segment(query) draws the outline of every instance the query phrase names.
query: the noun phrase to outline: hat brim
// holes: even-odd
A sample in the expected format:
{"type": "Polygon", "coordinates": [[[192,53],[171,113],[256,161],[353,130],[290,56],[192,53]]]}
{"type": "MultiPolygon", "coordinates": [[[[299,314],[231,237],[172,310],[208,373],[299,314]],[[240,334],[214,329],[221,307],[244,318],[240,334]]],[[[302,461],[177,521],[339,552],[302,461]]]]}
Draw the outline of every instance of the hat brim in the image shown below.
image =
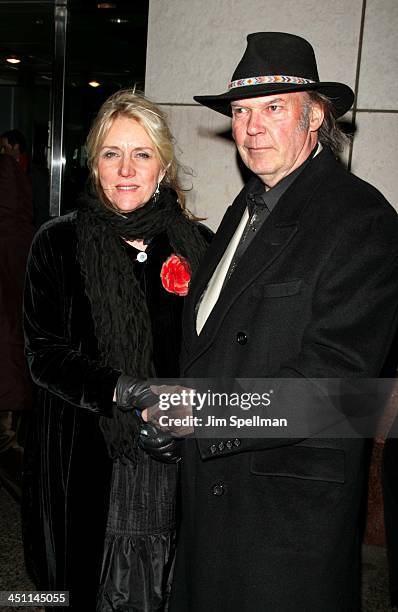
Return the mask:
{"type": "Polygon", "coordinates": [[[239,87],[232,89],[225,93],[218,95],[207,95],[193,96],[195,101],[209,108],[227,116],[232,116],[230,101],[262,96],[266,96],[277,93],[286,93],[304,91],[317,91],[327,96],[331,99],[336,110],[336,116],[339,117],[345,114],[352,106],[354,99],[354,93],[351,88],[344,84],[335,82],[320,82],[308,84],[287,84],[281,83],[267,84],[239,87]]]}

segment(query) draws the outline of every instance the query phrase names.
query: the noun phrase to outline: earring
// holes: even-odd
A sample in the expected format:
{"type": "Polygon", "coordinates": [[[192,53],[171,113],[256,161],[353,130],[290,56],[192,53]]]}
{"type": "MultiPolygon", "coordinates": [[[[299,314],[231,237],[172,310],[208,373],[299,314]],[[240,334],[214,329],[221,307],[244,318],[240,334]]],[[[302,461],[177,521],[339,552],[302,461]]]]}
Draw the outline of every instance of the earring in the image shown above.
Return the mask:
{"type": "Polygon", "coordinates": [[[160,194],[160,182],[158,182],[155,192],[154,192],[152,197],[152,201],[154,204],[158,201],[160,194]]]}

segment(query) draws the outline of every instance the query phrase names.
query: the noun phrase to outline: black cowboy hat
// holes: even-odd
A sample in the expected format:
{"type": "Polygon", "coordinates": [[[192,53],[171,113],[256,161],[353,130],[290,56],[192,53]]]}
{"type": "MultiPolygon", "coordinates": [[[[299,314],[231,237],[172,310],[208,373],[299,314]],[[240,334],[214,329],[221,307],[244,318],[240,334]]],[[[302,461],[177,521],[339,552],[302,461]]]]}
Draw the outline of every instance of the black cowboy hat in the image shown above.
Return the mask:
{"type": "Polygon", "coordinates": [[[335,82],[320,82],[317,67],[314,51],[310,43],[301,37],[286,33],[274,32],[260,32],[247,35],[247,48],[233,75],[227,92],[219,95],[194,96],[195,101],[225,115],[231,115],[230,101],[279,93],[314,90],[331,98],[336,112],[336,116],[341,116],[351,108],[354,98],[354,93],[347,85],[335,82]]]}

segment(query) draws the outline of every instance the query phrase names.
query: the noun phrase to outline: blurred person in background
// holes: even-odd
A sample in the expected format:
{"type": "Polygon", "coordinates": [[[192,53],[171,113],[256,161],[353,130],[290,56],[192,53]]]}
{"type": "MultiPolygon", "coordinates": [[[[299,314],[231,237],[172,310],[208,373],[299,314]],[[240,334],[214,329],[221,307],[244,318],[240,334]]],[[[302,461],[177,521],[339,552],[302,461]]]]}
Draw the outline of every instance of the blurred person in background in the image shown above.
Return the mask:
{"type": "Polygon", "coordinates": [[[26,416],[31,407],[32,397],[32,387],[24,351],[24,343],[22,323],[22,311],[23,289],[27,257],[34,231],[32,223],[32,205],[30,184],[26,175],[12,155],[5,153],[0,155],[0,378],[0,476],[4,482],[12,488],[12,492],[19,497],[26,416]]]}
{"type": "Polygon", "coordinates": [[[37,158],[36,163],[29,159],[27,152],[27,142],[23,133],[17,129],[12,129],[3,133],[0,138],[0,143],[2,151],[13,157],[30,181],[32,196],[33,220],[34,225],[37,229],[46,221],[50,218],[49,209],[49,172],[44,162],[43,155],[38,155],[43,151],[37,151],[37,158]],[[37,163],[40,159],[42,163],[37,163]]]}

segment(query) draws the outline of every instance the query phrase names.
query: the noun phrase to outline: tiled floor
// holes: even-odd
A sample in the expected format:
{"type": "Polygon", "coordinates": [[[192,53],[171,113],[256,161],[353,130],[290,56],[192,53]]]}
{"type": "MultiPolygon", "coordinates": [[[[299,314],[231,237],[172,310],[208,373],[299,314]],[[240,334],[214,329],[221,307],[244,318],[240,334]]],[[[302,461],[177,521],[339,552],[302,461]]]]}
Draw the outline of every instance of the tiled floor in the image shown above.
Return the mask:
{"type": "MultiPolygon", "coordinates": [[[[30,581],[25,571],[22,546],[21,541],[21,525],[19,513],[19,506],[16,502],[4,488],[0,488],[0,591],[7,591],[17,589],[23,591],[35,590],[34,584],[30,581]]],[[[6,612],[10,611],[17,612],[30,612],[34,608],[20,607],[0,607],[0,612],[6,612]]]]}
{"type": "MultiPolygon", "coordinates": [[[[29,579],[24,569],[23,554],[21,542],[21,527],[19,513],[19,507],[17,503],[4,488],[0,488],[0,590],[34,590],[34,586],[29,579]]],[[[363,546],[363,603],[362,612],[391,612],[388,602],[388,595],[387,564],[384,548],[372,546],[363,546]]],[[[14,611],[25,612],[34,608],[0,607],[0,612],[14,611]]]]}

